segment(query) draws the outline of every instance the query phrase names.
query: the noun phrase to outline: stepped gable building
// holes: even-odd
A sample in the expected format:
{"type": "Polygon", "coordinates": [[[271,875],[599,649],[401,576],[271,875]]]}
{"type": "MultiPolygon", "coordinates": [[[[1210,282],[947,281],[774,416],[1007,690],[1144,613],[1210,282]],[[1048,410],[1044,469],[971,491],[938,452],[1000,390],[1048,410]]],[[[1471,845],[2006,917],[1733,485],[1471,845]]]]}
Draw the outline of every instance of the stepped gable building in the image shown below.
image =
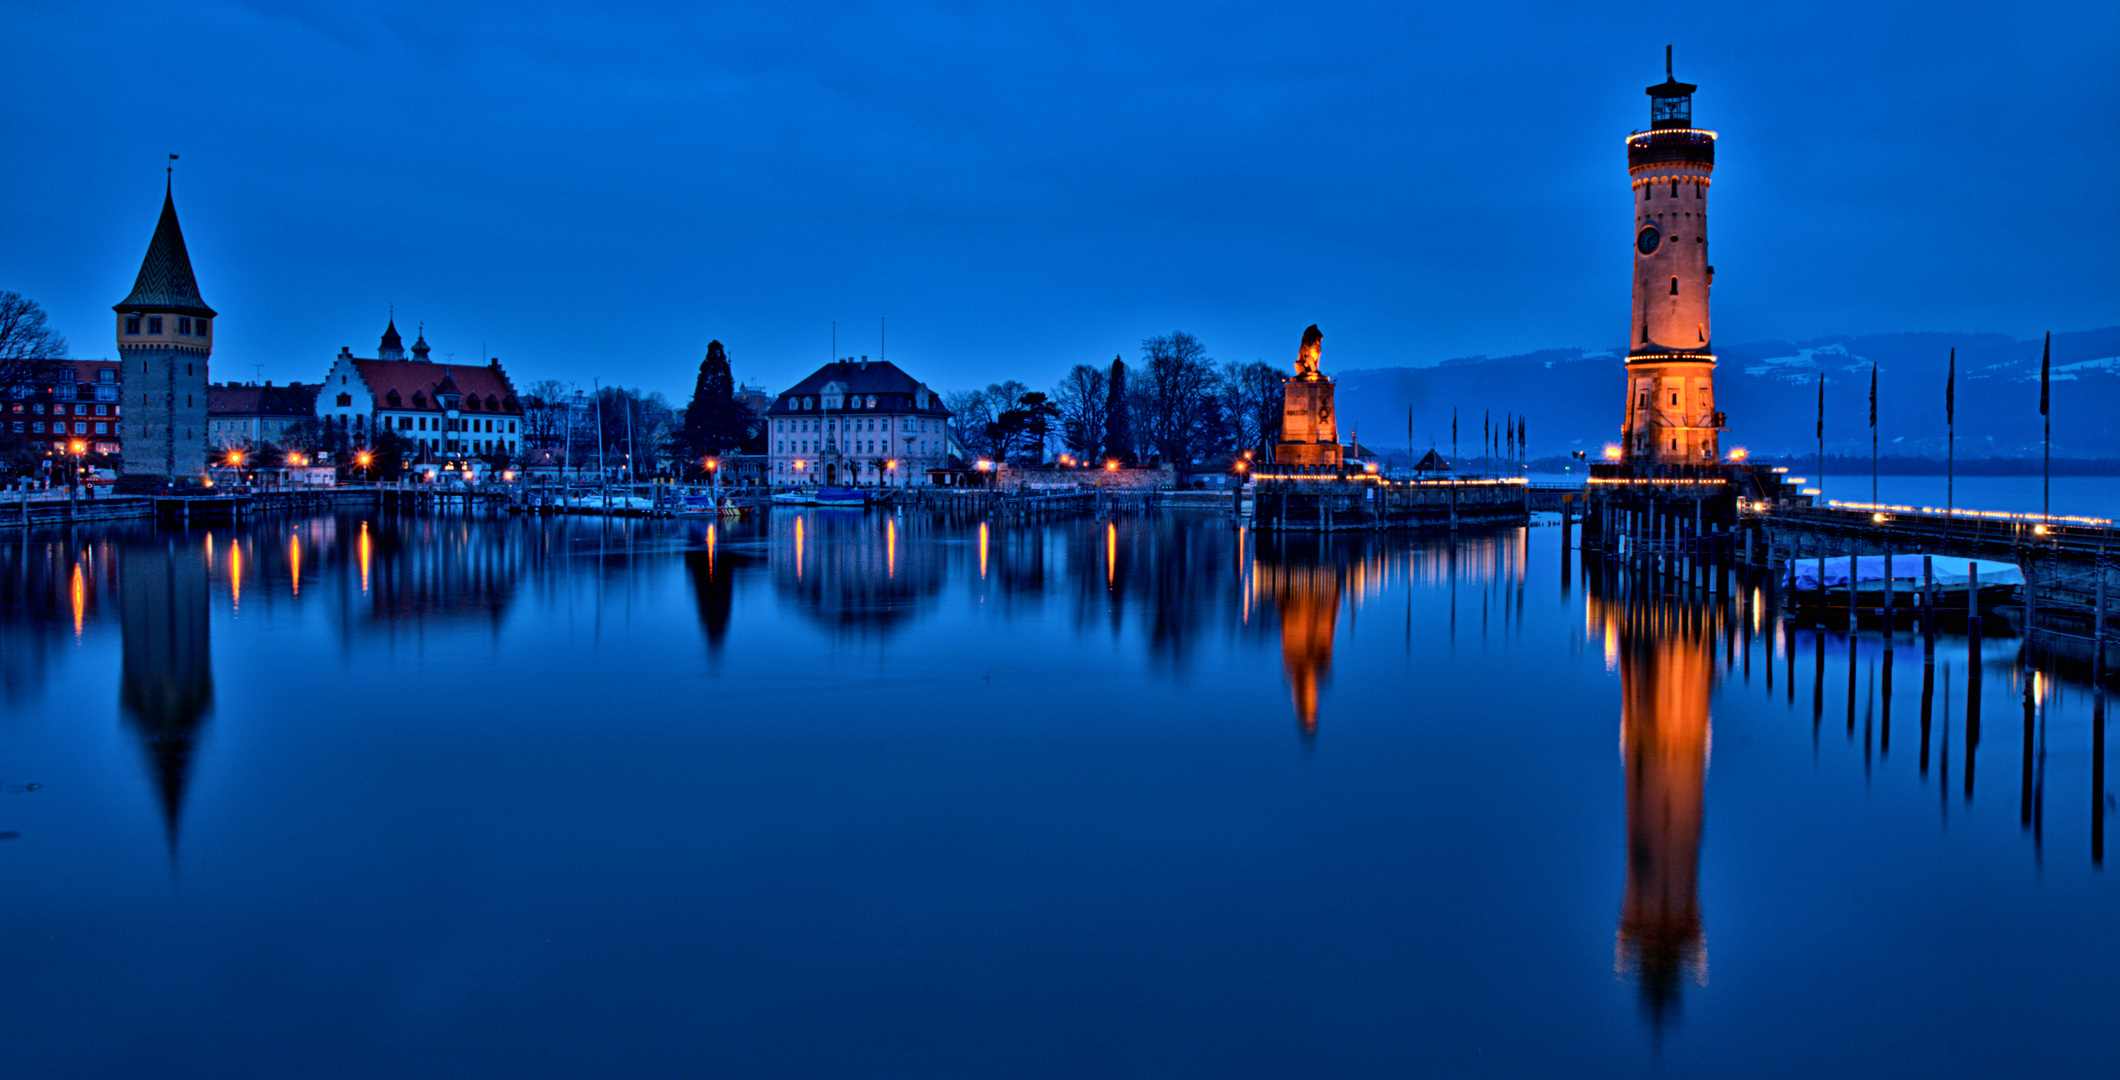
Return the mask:
{"type": "Polygon", "coordinates": [[[768,480],[777,486],[828,485],[906,486],[926,483],[930,471],[950,468],[947,423],[952,413],[930,389],[887,361],[870,362],[866,356],[830,362],[782,393],[768,410],[768,480]]]}
{"type": "Polygon", "coordinates": [[[211,447],[217,451],[263,443],[283,444],[290,428],[313,418],[320,385],[296,383],[278,386],[267,380],[263,385],[230,383],[208,386],[208,437],[211,447]]]}
{"type": "Polygon", "coordinates": [[[201,297],[175,211],[172,188],[166,183],[164,205],[131,293],[114,306],[124,396],[121,401],[128,426],[119,491],[150,492],[203,479],[206,458],[208,365],[215,313],[201,297]]]}
{"type": "Polygon", "coordinates": [[[1697,87],[1671,78],[1670,51],[1667,47],[1667,80],[1645,90],[1651,101],[1651,128],[1626,139],[1634,212],[1632,343],[1627,358],[1628,396],[1621,443],[1623,462],[1648,465],[1704,464],[1717,462],[1724,415],[1715,410],[1709,293],[1713,277],[1706,244],[1706,207],[1717,134],[1692,127],[1691,96],[1697,87]]]}
{"type": "Polygon", "coordinates": [[[422,330],[408,356],[392,318],[381,339],[376,358],[357,358],[343,346],[316,397],[315,416],[345,433],[355,446],[368,446],[376,431],[388,429],[417,446],[423,454],[438,456],[518,456],[522,434],[523,408],[497,357],[482,366],[433,363],[422,330]]]}

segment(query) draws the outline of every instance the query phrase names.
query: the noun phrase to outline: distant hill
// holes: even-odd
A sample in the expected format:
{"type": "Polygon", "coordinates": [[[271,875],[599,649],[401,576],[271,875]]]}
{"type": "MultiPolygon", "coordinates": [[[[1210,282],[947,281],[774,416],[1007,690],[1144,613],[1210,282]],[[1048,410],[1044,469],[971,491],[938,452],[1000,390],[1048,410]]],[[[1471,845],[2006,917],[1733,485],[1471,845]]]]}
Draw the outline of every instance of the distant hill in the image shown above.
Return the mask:
{"type": "MultiPolygon", "coordinates": [[[[1946,447],[1944,384],[1949,349],[1958,351],[1957,426],[1960,458],[2037,456],[2040,452],[2039,377],[2041,342],[1993,334],[1905,333],[1719,346],[1715,389],[1729,424],[1724,443],[1774,457],[1814,453],[1818,373],[1826,375],[1826,452],[1867,457],[1870,451],[1868,400],[1871,363],[1878,367],[1880,448],[1888,456],[1943,458],[1946,447]]],[[[1562,456],[1572,449],[1595,453],[1618,438],[1624,391],[1621,353],[1611,350],[1554,349],[1514,356],[1452,359],[1433,366],[1350,370],[1339,375],[1338,406],[1343,425],[1354,425],[1367,445],[1403,446],[1411,405],[1414,449],[1421,452],[1433,444],[1449,454],[1452,407],[1458,407],[1460,452],[1468,458],[1480,450],[1483,410],[1490,410],[1497,425],[1510,412],[1525,415],[1532,456],[1562,456]]],[[[2053,452],[2057,458],[2120,457],[2120,326],[2053,335],[2053,452]]]]}

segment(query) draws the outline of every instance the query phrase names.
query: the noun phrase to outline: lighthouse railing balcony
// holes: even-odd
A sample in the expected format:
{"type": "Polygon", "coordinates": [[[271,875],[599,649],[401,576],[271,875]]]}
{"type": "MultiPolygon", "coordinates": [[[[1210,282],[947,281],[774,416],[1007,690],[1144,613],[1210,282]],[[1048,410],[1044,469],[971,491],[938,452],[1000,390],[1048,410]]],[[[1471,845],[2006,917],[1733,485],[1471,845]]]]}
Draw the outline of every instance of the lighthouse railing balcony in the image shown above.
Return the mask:
{"type": "Polygon", "coordinates": [[[1676,161],[1713,163],[1716,132],[1700,129],[1681,128],[1638,132],[1628,136],[1627,143],[1630,166],[1676,161]]]}

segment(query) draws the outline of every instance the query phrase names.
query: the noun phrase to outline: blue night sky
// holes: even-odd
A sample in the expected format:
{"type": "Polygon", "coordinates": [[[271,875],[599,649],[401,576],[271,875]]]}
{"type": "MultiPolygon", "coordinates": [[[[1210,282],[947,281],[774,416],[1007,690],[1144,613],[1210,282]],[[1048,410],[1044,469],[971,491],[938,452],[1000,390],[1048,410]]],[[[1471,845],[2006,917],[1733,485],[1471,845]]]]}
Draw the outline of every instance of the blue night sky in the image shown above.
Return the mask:
{"type": "Polygon", "coordinates": [[[342,344],[370,356],[391,304],[408,339],[422,321],[439,359],[500,355],[519,385],[546,377],[643,385],[683,400],[708,339],[725,342],[739,378],[781,389],[833,355],[878,354],[877,317],[889,316],[889,357],[940,390],[1011,378],[1047,386],[1073,364],[1135,356],[1140,338],[1185,328],[1219,360],[1290,362],[1307,323],[1324,327],[1328,372],[1560,346],[1625,347],[1631,226],[1622,137],[1648,123],[1643,87],[1663,79],[1663,45],[1676,44],[1678,78],[1699,84],[1695,123],[1722,133],[1714,196],[1717,339],[1727,342],[1865,332],[2075,330],[2120,322],[2120,4],[2096,2],[1609,6],[1576,3],[1312,5],[743,4],[61,3],[12,0],[1,41],[0,285],[41,301],[83,357],[111,353],[110,306],[128,291],[158,212],[166,153],[178,152],[177,203],[205,298],[220,311],[215,377],[316,381],[342,344]]]}

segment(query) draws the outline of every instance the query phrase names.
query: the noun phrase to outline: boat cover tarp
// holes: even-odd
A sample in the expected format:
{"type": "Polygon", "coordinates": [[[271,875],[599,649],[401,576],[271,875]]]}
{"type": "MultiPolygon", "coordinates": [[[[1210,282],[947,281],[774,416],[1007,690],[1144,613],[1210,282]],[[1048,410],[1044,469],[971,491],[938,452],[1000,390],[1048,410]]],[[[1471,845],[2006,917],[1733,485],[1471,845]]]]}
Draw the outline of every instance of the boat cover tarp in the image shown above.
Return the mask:
{"type": "MultiPolygon", "coordinates": [[[[1971,570],[1977,569],[1980,587],[2019,585],[2024,583],[2024,575],[2015,564],[2003,561],[1901,553],[1890,557],[1890,577],[1901,583],[1911,582],[1916,588],[1923,581],[1923,558],[1932,559],[1934,580],[1939,587],[1954,589],[1963,588],[1971,581],[1971,570]]],[[[1798,558],[1788,564],[1787,585],[1798,591],[1818,590],[1821,586],[1821,565],[1825,589],[1846,588],[1850,583],[1851,566],[1858,590],[1882,587],[1887,574],[1887,557],[1883,555],[1798,558]]]]}

